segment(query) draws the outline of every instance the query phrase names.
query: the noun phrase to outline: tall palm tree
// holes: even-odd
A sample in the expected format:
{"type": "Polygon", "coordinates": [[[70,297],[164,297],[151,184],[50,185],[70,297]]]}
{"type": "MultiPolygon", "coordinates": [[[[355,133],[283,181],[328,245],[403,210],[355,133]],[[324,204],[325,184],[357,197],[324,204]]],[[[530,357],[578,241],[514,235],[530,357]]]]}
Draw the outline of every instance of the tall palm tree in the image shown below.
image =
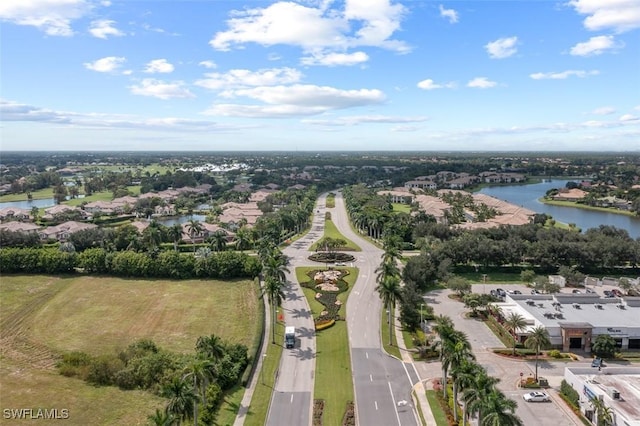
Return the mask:
{"type": "Polygon", "coordinates": [[[177,223],[168,228],[167,233],[167,234],[169,238],[173,243],[174,247],[174,251],[178,251],[178,244],[182,238],[183,233],[183,229],[181,225],[177,223]]]}
{"type": "Polygon", "coordinates": [[[236,249],[242,251],[250,247],[252,242],[251,233],[250,229],[244,226],[238,229],[235,237],[236,249]]]}
{"type": "Polygon", "coordinates": [[[192,241],[192,242],[194,249],[194,253],[195,251],[195,237],[200,235],[204,229],[201,223],[194,219],[190,219],[186,226],[186,229],[192,241]]]}
{"type": "MultiPolygon", "coordinates": [[[[473,386],[476,376],[480,374],[484,371],[482,367],[471,360],[466,359],[459,365],[451,370],[451,373],[454,381],[454,385],[457,386],[457,390],[464,395],[465,391],[473,386]]],[[[467,400],[466,401],[463,396],[463,424],[468,424],[467,400]]]]}
{"type": "Polygon", "coordinates": [[[201,336],[197,339],[196,344],[196,351],[212,361],[218,360],[224,356],[225,350],[225,346],[223,341],[218,335],[212,334],[208,336],[201,336]]]}
{"type": "Polygon", "coordinates": [[[516,402],[510,399],[506,398],[502,392],[494,388],[486,397],[484,404],[485,410],[482,419],[479,423],[480,426],[522,426],[523,424],[522,420],[514,413],[517,406],[516,402]]]}
{"type": "Polygon", "coordinates": [[[212,250],[219,252],[224,251],[227,245],[227,234],[222,230],[217,230],[212,234],[211,239],[211,246],[212,250]]]}
{"type": "Polygon", "coordinates": [[[187,381],[180,377],[174,377],[172,381],[164,387],[164,396],[170,399],[166,407],[167,414],[171,414],[177,419],[179,424],[180,420],[187,420],[192,417],[194,406],[197,402],[197,396],[194,389],[189,381],[187,381]]]}
{"type": "Polygon", "coordinates": [[[443,395],[446,399],[447,388],[446,390],[447,376],[447,369],[448,365],[445,361],[446,347],[452,339],[452,336],[455,331],[453,323],[450,317],[441,315],[436,318],[436,324],[433,328],[439,336],[441,340],[437,343],[440,351],[440,359],[442,366],[443,378],[442,376],[443,395]]]}
{"type": "Polygon", "coordinates": [[[384,308],[387,309],[388,322],[389,326],[389,345],[392,346],[392,327],[391,314],[397,303],[402,301],[403,295],[399,276],[388,275],[384,280],[380,282],[376,288],[376,290],[382,300],[384,308]]]}
{"type": "MultiPolygon", "coordinates": [[[[449,352],[447,358],[453,381],[453,397],[454,405],[456,405],[458,400],[458,386],[457,375],[459,374],[459,370],[466,362],[476,359],[471,350],[471,346],[465,334],[461,332],[458,333],[455,343],[449,352]]],[[[458,416],[456,407],[454,407],[454,420],[458,422],[458,416]]]]}
{"type": "Polygon", "coordinates": [[[535,377],[536,383],[538,380],[538,355],[540,350],[550,346],[550,337],[547,329],[543,326],[538,326],[533,329],[524,343],[527,348],[536,350],[535,357],[535,377]]]}
{"type": "Polygon", "coordinates": [[[198,422],[198,399],[205,405],[206,403],[206,390],[210,380],[212,377],[212,364],[210,360],[205,358],[193,358],[188,364],[185,369],[183,376],[183,380],[191,380],[194,391],[199,392],[198,397],[193,405],[193,413],[194,425],[197,426],[198,422]]]}
{"type": "Polygon", "coordinates": [[[607,426],[613,424],[613,414],[612,409],[608,406],[604,404],[604,401],[599,398],[595,398],[591,397],[589,400],[590,405],[594,408],[594,418],[596,426],[607,426]]]}
{"type": "Polygon", "coordinates": [[[515,352],[517,340],[517,334],[519,330],[522,330],[526,327],[527,323],[524,317],[520,313],[512,312],[506,317],[503,325],[508,331],[512,333],[514,339],[513,346],[513,354],[515,357],[515,352]]]}
{"type": "Polygon", "coordinates": [[[285,297],[283,289],[283,282],[268,274],[265,278],[264,284],[262,288],[262,296],[266,295],[271,306],[272,322],[272,343],[275,344],[276,313],[277,307],[280,306],[285,297]]]}
{"type": "Polygon", "coordinates": [[[463,397],[468,409],[468,414],[472,415],[477,414],[478,416],[478,424],[482,425],[482,416],[488,409],[487,399],[489,394],[495,389],[495,385],[500,381],[498,379],[487,375],[485,370],[481,369],[476,376],[471,387],[469,387],[463,392],[463,397]]]}
{"type": "Polygon", "coordinates": [[[287,267],[289,260],[287,256],[285,255],[276,247],[270,251],[262,261],[263,265],[263,275],[266,277],[271,277],[283,283],[283,286],[286,281],[286,273],[290,272],[287,267]]]}

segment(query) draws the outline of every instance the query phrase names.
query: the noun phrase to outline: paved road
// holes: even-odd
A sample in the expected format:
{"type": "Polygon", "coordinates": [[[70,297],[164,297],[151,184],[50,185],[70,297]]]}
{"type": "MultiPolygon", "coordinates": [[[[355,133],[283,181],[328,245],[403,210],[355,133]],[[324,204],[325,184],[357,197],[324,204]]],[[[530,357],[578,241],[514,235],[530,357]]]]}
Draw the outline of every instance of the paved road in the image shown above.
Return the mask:
{"type": "MultiPolygon", "coordinates": [[[[322,237],[324,230],[324,208],[326,196],[319,198],[314,215],[311,230],[303,237],[284,250],[290,261],[285,292],[285,299],[280,310],[284,317],[285,324],[296,328],[296,346],[292,349],[284,349],[278,371],[266,424],[272,426],[304,425],[311,423],[315,368],[315,327],[308,303],[295,277],[295,268],[312,263],[307,259],[309,255],[308,248],[317,240],[322,237]]],[[[282,345],[284,337],[276,335],[276,343],[282,345]]]]}
{"type": "Polygon", "coordinates": [[[359,270],[358,277],[347,302],[347,320],[351,350],[351,358],[356,400],[356,416],[359,424],[369,426],[418,425],[417,415],[411,403],[410,391],[413,385],[419,380],[413,368],[390,356],[383,352],[381,342],[380,323],[382,304],[376,291],[375,270],[380,263],[382,251],[359,236],[350,227],[341,192],[335,198],[335,208],[331,210],[333,222],[344,236],[359,245],[362,251],[355,253],[356,257],[355,265],[359,270]]]}
{"type": "MultiPolygon", "coordinates": [[[[486,369],[489,375],[501,379],[497,387],[507,396],[517,402],[518,406],[516,413],[523,421],[525,425],[541,425],[570,426],[583,424],[566,407],[557,394],[557,390],[564,374],[564,367],[568,365],[575,366],[587,363],[543,362],[539,363],[539,375],[548,378],[552,389],[547,392],[552,396],[553,403],[525,403],[521,396],[528,391],[517,387],[521,371],[526,378],[535,371],[535,362],[516,361],[496,355],[490,349],[494,347],[504,347],[498,339],[482,322],[464,317],[465,310],[463,304],[449,298],[450,290],[437,290],[429,293],[425,297],[425,301],[434,308],[435,313],[451,317],[457,329],[466,333],[469,339],[478,363],[486,369]]],[[[420,376],[435,378],[441,376],[440,363],[416,363],[420,376]]],[[[482,285],[474,285],[473,292],[489,291],[498,286],[482,285]]]]}

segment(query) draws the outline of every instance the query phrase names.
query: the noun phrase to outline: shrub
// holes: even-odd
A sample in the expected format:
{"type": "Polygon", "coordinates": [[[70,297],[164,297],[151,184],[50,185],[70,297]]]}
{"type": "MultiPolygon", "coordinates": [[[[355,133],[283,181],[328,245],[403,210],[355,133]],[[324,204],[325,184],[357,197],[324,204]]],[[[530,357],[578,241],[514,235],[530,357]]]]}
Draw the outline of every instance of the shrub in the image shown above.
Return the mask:
{"type": "Polygon", "coordinates": [[[573,407],[579,407],[579,403],[580,397],[579,393],[565,380],[562,380],[560,390],[560,392],[573,407]]]}
{"type": "Polygon", "coordinates": [[[548,356],[552,357],[553,358],[562,358],[562,355],[560,351],[555,349],[553,350],[548,351],[548,356]]]}

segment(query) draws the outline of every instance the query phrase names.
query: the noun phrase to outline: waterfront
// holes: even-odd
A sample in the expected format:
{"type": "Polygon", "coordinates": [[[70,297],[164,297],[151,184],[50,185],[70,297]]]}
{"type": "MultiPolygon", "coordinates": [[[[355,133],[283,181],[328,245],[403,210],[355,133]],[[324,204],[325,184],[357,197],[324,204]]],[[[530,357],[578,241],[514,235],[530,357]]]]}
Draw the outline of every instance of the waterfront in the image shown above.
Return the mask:
{"type": "Polygon", "coordinates": [[[568,224],[573,223],[583,231],[603,225],[608,225],[627,230],[632,238],[640,238],[640,218],[620,214],[589,210],[571,207],[557,206],[545,204],[539,201],[549,189],[558,188],[564,188],[569,179],[553,179],[539,183],[526,185],[493,186],[484,188],[478,192],[530,209],[538,213],[544,213],[551,216],[557,221],[568,224]]]}

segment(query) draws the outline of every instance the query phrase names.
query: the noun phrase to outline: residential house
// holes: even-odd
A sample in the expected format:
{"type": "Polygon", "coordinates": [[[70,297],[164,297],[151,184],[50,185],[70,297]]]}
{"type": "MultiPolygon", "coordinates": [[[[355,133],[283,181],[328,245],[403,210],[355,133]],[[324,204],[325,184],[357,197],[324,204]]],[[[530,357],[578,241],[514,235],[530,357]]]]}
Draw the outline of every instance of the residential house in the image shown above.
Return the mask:
{"type": "Polygon", "coordinates": [[[12,232],[31,233],[36,233],[42,228],[32,223],[28,222],[8,221],[10,222],[0,223],[0,230],[3,230],[12,232]]]}
{"type": "Polygon", "coordinates": [[[98,228],[97,225],[73,221],[69,221],[58,225],[44,228],[39,231],[40,238],[44,240],[51,239],[55,239],[61,242],[68,240],[69,236],[79,231],[98,228]]]}
{"type": "Polygon", "coordinates": [[[29,210],[15,207],[6,207],[0,209],[0,221],[4,222],[5,221],[14,221],[16,220],[21,221],[30,220],[31,218],[29,210]]]}

